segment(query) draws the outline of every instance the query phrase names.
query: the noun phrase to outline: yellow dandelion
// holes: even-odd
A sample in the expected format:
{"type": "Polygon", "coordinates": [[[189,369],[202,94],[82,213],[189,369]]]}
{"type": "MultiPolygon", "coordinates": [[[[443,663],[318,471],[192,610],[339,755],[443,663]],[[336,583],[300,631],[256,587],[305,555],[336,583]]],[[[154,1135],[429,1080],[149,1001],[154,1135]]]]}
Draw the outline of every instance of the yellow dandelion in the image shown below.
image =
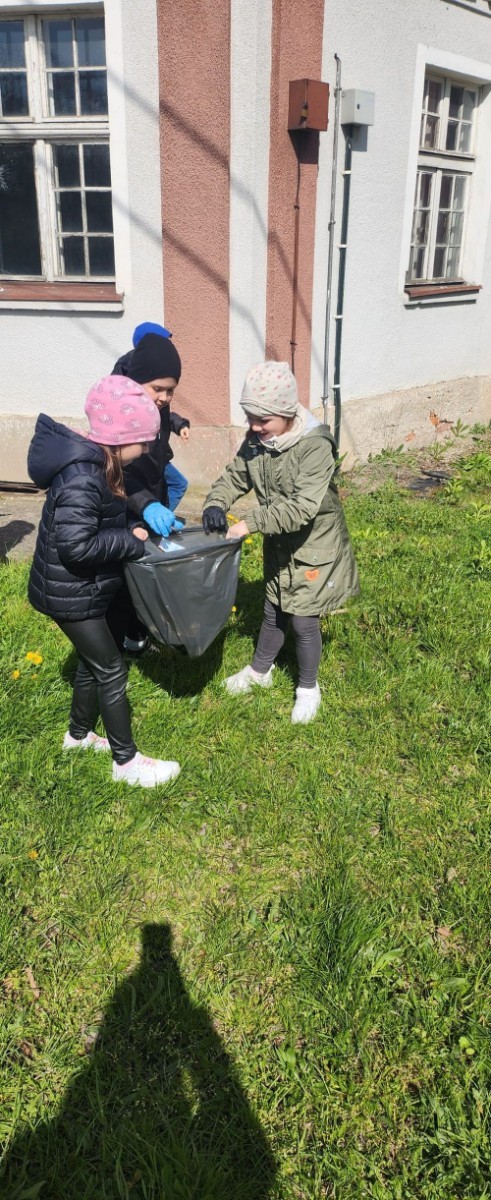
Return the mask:
{"type": "Polygon", "coordinates": [[[231,611],[232,613],[236,613],[237,611],[237,606],[233,605],[231,611]]]}
{"type": "Polygon", "coordinates": [[[245,542],[245,544],[252,544],[252,537],[246,537],[245,542]]]}
{"type": "Polygon", "coordinates": [[[12,672],[12,679],[17,680],[20,676],[20,670],[17,669],[12,672]]]}
{"type": "Polygon", "coordinates": [[[43,661],[43,656],[38,652],[34,652],[30,651],[32,652],[27,652],[25,657],[27,661],[36,665],[41,665],[43,661]]]}
{"type": "Polygon", "coordinates": [[[35,860],[39,857],[38,851],[35,849],[30,849],[28,852],[28,858],[34,861],[35,860]]]}

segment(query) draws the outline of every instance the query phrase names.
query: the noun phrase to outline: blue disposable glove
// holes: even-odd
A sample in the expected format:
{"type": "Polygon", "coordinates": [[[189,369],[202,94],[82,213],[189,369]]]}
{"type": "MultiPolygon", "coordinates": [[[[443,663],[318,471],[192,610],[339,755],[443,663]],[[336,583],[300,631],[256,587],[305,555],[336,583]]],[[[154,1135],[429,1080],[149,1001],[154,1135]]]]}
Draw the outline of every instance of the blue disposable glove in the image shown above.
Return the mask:
{"type": "Polygon", "coordinates": [[[142,513],[143,519],[156,534],[166,537],[172,532],[176,532],[184,527],[183,523],[177,519],[172,511],[156,501],[147,505],[142,513]]]}

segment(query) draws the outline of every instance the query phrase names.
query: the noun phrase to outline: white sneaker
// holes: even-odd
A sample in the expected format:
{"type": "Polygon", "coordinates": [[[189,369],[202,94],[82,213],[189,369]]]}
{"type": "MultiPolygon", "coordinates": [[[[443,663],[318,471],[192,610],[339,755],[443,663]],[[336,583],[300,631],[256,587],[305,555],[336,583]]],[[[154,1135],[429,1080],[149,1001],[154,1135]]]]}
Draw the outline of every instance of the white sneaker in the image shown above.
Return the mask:
{"type": "Polygon", "coordinates": [[[123,781],[131,785],[138,785],[142,787],[152,787],[166,783],[178,776],[180,772],[180,765],[175,761],[166,761],[144,756],[137,752],[132,760],[123,765],[113,762],[112,779],[116,782],[123,781]]]}
{"type": "Polygon", "coordinates": [[[273,684],[272,675],[274,668],[274,663],[267,672],[263,674],[256,672],[249,664],[237,673],[227,678],[223,681],[223,685],[230,694],[235,694],[248,693],[255,686],[267,688],[273,684]]]}
{"type": "Polygon", "coordinates": [[[74,739],[69,732],[65,733],[62,749],[65,751],[75,749],[85,749],[90,748],[97,752],[104,751],[109,751],[110,747],[108,739],[100,736],[91,731],[82,739],[74,739]]]}
{"type": "Polygon", "coordinates": [[[297,723],[306,724],[313,720],[319,709],[321,702],[321,692],[318,684],[313,688],[304,688],[298,687],[296,690],[296,702],[292,711],[291,718],[292,723],[297,723]]]}

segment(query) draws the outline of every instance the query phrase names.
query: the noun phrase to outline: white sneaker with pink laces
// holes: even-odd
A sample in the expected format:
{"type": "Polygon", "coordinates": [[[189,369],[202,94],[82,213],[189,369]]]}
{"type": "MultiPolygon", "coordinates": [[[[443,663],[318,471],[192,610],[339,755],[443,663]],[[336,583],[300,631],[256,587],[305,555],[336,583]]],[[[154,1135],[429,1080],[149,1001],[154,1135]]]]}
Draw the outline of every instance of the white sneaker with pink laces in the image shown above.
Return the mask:
{"type": "Polygon", "coordinates": [[[76,739],[71,736],[69,732],[65,734],[62,748],[64,751],[78,749],[92,749],[97,752],[110,750],[109,742],[107,738],[102,737],[90,730],[85,737],[81,739],[76,739]]]}
{"type": "Polygon", "coordinates": [[[180,764],[175,761],[167,761],[144,756],[137,751],[133,759],[123,765],[113,762],[112,779],[116,782],[125,782],[131,785],[138,785],[142,787],[152,787],[166,783],[178,776],[180,772],[180,764]]]}

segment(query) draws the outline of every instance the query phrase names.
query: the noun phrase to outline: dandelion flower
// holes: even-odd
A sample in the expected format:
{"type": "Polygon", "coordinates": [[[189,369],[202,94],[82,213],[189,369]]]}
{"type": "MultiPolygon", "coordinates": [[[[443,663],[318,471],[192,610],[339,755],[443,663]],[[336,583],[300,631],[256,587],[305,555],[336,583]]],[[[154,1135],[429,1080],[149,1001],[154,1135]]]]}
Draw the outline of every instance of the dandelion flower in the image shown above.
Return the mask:
{"type": "Polygon", "coordinates": [[[232,613],[236,613],[237,611],[237,606],[233,605],[231,611],[232,613]]]}
{"type": "Polygon", "coordinates": [[[27,652],[25,657],[27,661],[32,663],[35,665],[41,665],[43,661],[43,656],[39,652],[35,652],[29,651],[31,652],[27,652]]]}
{"type": "Polygon", "coordinates": [[[248,544],[252,544],[252,537],[246,537],[245,542],[246,546],[248,544]]]}
{"type": "Polygon", "coordinates": [[[17,669],[12,672],[12,679],[17,680],[20,676],[20,670],[17,669]]]}
{"type": "Polygon", "coordinates": [[[35,849],[30,849],[28,852],[28,858],[34,861],[35,860],[39,857],[38,851],[35,849]]]}

